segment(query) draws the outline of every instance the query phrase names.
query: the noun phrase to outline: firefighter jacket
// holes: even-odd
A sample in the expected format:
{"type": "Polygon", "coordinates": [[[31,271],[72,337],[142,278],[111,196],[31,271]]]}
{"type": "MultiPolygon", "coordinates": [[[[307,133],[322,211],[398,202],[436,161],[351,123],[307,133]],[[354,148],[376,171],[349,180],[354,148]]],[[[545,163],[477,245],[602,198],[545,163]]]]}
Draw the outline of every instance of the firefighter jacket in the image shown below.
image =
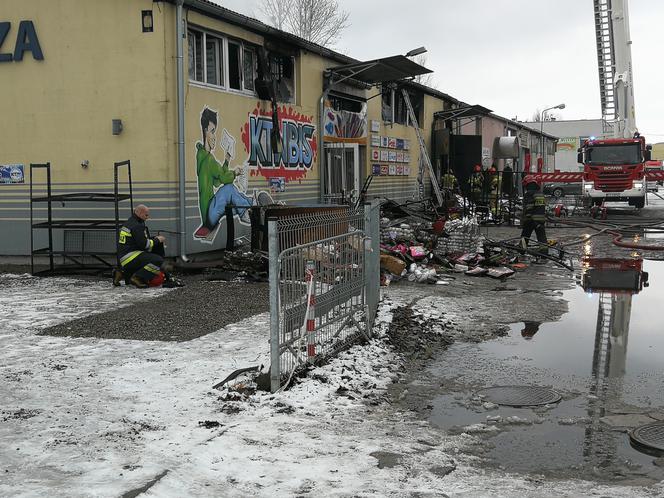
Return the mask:
{"type": "Polygon", "coordinates": [[[452,174],[448,173],[442,176],[442,187],[448,189],[455,190],[457,187],[457,181],[456,177],[452,174]]]}
{"type": "Polygon", "coordinates": [[[525,221],[531,220],[536,222],[543,223],[546,221],[546,202],[544,194],[538,192],[526,191],[524,195],[524,206],[523,217],[525,221]]]}
{"type": "Polygon", "coordinates": [[[121,262],[125,264],[142,252],[145,251],[151,252],[155,245],[155,241],[150,236],[149,231],[143,220],[133,214],[122,226],[119,233],[118,249],[121,262]]]}
{"type": "Polygon", "coordinates": [[[483,181],[483,177],[482,173],[473,173],[470,178],[469,181],[471,192],[475,193],[479,193],[482,191],[483,181]]]}

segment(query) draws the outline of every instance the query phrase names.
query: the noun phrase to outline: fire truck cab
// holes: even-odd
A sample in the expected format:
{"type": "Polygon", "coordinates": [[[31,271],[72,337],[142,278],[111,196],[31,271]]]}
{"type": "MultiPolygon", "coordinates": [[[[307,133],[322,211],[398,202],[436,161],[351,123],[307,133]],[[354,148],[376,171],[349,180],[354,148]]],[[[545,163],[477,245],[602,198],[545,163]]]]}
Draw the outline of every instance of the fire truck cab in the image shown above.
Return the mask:
{"type": "Polygon", "coordinates": [[[605,201],[624,201],[637,208],[642,208],[645,204],[646,189],[645,162],[650,160],[650,145],[646,145],[645,138],[637,134],[632,138],[617,138],[597,139],[591,138],[585,141],[578,152],[578,162],[583,164],[584,168],[582,189],[583,195],[589,197],[594,204],[599,205],[605,201]]]}

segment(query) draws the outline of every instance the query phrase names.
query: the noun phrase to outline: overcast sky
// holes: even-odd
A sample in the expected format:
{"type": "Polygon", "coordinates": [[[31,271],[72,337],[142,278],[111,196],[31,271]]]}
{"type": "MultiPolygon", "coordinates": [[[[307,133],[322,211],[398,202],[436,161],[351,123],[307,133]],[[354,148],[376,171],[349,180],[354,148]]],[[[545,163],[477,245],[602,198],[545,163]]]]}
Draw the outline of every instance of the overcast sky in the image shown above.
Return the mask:
{"type": "MultiPolygon", "coordinates": [[[[426,66],[434,71],[434,86],[458,99],[487,107],[503,117],[531,120],[535,110],[565,103],[567,108],[555,111],[559,119],[588,119],[601,117],[592,0],[410,0],[339,0],[340,7],[350,12],[351,24],[334,49],[360,60],[399,54],[423,45],[428,49],[426,66]]],[[[664,142],[664,100],[660,94],[664,81],[664,0],[630,0],[629,5],[634,81],[636,124],[649,142],[664,142]]],[[[261,19],[260,0],[214,0],[225,7],[261,19]]]]}

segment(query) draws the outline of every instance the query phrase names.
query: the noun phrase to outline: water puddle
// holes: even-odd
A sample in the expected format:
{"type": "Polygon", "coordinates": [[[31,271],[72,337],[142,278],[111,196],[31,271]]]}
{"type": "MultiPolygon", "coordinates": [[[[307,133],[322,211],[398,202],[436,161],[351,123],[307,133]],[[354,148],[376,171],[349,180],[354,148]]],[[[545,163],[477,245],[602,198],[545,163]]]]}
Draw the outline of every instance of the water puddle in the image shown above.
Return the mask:
{"type": "Polygon", "coordinates": [[[557,323],[524,322],[511,324],[508,336],[478,344],[453,344],[426,373],[426,377],[407,386],[411,402],[425,404],[431,424],[450,432],[479,434],[481,443],[469,450],[485,458],[487,463],[510,471],[529,472],[562,477],[578,477],[633,484],[647,484],[664,478],[663,460],[637,451],[630,446],[628,431],[636,426],[664,418],[663,380],[664,376],[664,333],[660,318],[664,301],[664,261],[629,259],[589,259],[577,287],[563,293],[570,310],[557,323]],[[497,385],[537,385],[551,387],[564,397],[558,404],[536,408],[512,408],[488,403],[474,394],[478,389],[497,385]]]}

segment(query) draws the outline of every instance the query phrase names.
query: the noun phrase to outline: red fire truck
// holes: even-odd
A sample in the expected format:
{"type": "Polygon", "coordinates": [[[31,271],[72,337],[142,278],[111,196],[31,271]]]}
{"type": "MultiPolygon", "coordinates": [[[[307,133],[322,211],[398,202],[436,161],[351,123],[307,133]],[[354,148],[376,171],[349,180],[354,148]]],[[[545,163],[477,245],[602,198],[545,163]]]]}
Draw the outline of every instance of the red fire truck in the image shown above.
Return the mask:
{"type": "Polygon", "coordinates": [[[558,172],[529,174],[524,179],[524,184],[534,181],[540,184],[549,182],[566,183],[582,182],[582,195],[589,197],[593,204],[600,205],[606,201],[624,201],[637,208],[644,207],[648,182],[664,181],[664,170],[653,168],[650,160],[651,146],[645,144],[645,139],[637,134],[631,139],[622,138],[589,139],[584,142],[578,153],[578,161],[583,164],[584,172],[558,172]]]}
{"type": "Polygon", "coordinates": [[[578,162],[583,164],[583,173],[541,173],[526,176],[523,182],[582,182],[582,194],[598,206],[605,201],[625,201],[637,208],[645,206],[647,183],[664,180],[664,171],[646,170],[645,163],[650,160],[650,148],[636,130],[632,74],[631,43],[627,0],[594,0],[598,65],[600,81],[600,93],[603,119],[613,128],[613,138],[589,139],[582,144],[578,152],[578,162]]]}
{"type": "Polygon", "coordinates": [[[637,208],[644,208],[646,192],[645,162],[650,160],[650,145],[646,145],[644,138],[637,134],[632,138],[588,139],[579,150],[578,161],[584,165],[582,190],[584,195],[589,197],[594,204],[599,205],[606,201],[624,201],[637,208]]]}

